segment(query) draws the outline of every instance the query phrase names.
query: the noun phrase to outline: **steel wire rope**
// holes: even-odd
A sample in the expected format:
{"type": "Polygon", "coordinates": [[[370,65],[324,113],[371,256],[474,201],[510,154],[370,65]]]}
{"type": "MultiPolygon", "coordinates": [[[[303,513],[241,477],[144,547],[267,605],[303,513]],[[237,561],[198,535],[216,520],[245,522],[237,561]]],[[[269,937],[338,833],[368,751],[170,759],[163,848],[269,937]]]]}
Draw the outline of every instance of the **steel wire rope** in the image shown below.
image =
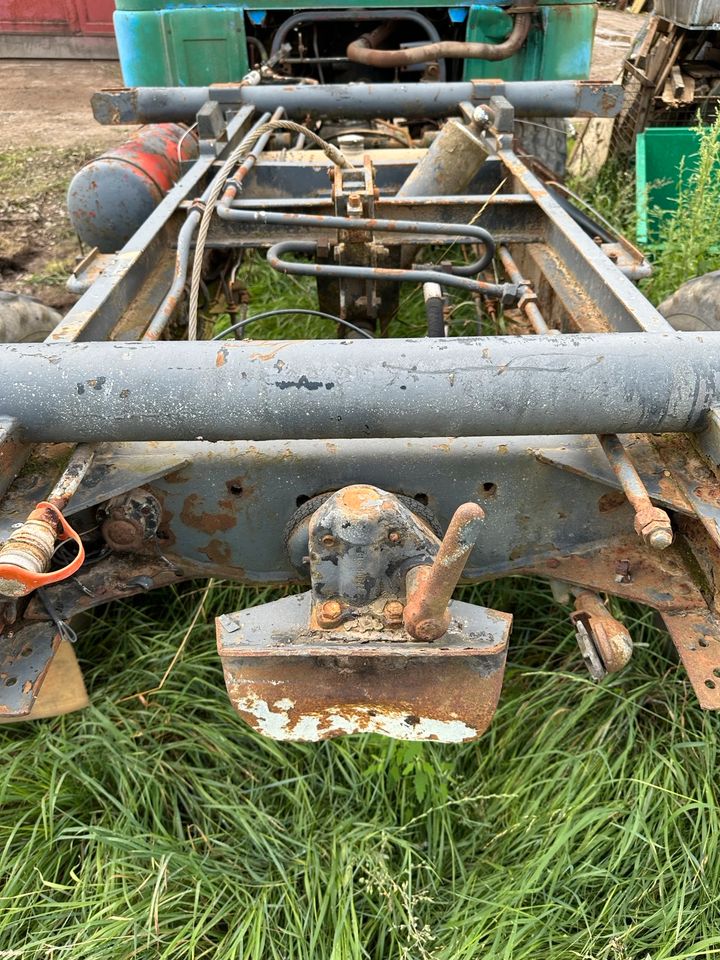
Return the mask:
{"type": "Polygon", "coordinates": [[[231,153],[216,176],[204,207],[197,235],[192,267],[188,314],[188,340],[197,340],[198,311],[202,266],[206,242],[211,222],[218,200],[233,169],[252,149],[263,136],[276,130],[281,129],[303,134],[320,148],[336,165],[350,170],[354,166],[339,149],[322,138],[308,127],[293,121],[276,119],[268,121],[250,132],[231,153]]]}

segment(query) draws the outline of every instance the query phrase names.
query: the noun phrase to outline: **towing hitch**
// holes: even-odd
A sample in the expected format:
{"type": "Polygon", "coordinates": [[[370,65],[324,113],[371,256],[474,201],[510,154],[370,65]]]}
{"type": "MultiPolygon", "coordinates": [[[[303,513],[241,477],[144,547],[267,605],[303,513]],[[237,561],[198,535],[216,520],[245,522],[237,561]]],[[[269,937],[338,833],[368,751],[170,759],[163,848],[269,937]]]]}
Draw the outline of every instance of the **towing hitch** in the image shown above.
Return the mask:
{"type": "Polygon", "coordinates": [[[415,513],[409,501],[369,485],[353,485],[310,503],[288,526],[288,549],[297,566],[310,574],[311,591],[217,618],[217,637],[230,699],[243,718],[257,730],[276,739],[315,741],[349,733],[376,732],[399,739],[457,742],[479,738],[493,718],[501,689],[512,616],[450,599],[480,531],[484,513],[476,503],[466,503],[456,510],[443,540],[439,539],[432,516],[415,513]]]}

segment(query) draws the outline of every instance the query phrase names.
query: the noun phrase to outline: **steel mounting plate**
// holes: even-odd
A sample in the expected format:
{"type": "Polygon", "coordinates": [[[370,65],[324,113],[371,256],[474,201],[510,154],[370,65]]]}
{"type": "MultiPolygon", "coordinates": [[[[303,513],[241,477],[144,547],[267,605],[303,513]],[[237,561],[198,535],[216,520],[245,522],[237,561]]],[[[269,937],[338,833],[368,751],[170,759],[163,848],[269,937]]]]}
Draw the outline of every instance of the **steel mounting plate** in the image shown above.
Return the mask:
{"type": "Polygon", "coordinates": [[[316,741],[350,733],[378,733],[398,739],[459,742],[478,738],[491,723],[501,690],[512,618],[509,614],[455,601],[451,602],[452,628],[436,643],[398,642],[389,632],[380,640],[375,632],[371,641],[361,633],[309,631],[310,596],[309,592],[220,617],[216,620],[218,645],[231,702],[245,720],[260,733],[281,740],[316,741]]]}

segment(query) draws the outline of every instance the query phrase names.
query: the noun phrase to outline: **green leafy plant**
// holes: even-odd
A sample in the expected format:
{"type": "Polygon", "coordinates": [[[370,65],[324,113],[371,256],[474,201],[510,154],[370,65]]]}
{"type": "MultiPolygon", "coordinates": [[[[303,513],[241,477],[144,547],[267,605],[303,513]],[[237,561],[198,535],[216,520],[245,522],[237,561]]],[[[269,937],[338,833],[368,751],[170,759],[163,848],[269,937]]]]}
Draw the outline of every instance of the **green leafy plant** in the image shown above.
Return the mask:
{"type": "Polygon", "coordinates": [[[697,166],[686,176],[682,169],[677,199],[673,210],[664,215],[657,214],[659,241],[651,252],[654,265],[654,273],[644,286],[644,292],[657,304],[673,292],[686,280],[720,268],[720,244],[718,240],[718,224],[720,220],[720,117],[711,125],[698,125],[699,145],[697,166]]]}

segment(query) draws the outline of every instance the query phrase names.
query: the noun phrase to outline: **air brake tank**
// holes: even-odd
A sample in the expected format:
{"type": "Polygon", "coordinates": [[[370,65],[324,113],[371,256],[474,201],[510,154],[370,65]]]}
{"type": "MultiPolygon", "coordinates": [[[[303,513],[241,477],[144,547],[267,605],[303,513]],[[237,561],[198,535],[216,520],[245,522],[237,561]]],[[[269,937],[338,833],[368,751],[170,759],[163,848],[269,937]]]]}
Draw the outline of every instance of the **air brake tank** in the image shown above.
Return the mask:
{"type": "Polygon", "coordinates": [[[115,252],[123,246],[149,216],[180,176],[181,161],[196,158],[198,150],[196,135],[181,124],[165,123],[144,126],[120,146],[86,163],[74,177],[69,187],[67,205],[72,225],[83,243],[104,253],[115,252]]]}

